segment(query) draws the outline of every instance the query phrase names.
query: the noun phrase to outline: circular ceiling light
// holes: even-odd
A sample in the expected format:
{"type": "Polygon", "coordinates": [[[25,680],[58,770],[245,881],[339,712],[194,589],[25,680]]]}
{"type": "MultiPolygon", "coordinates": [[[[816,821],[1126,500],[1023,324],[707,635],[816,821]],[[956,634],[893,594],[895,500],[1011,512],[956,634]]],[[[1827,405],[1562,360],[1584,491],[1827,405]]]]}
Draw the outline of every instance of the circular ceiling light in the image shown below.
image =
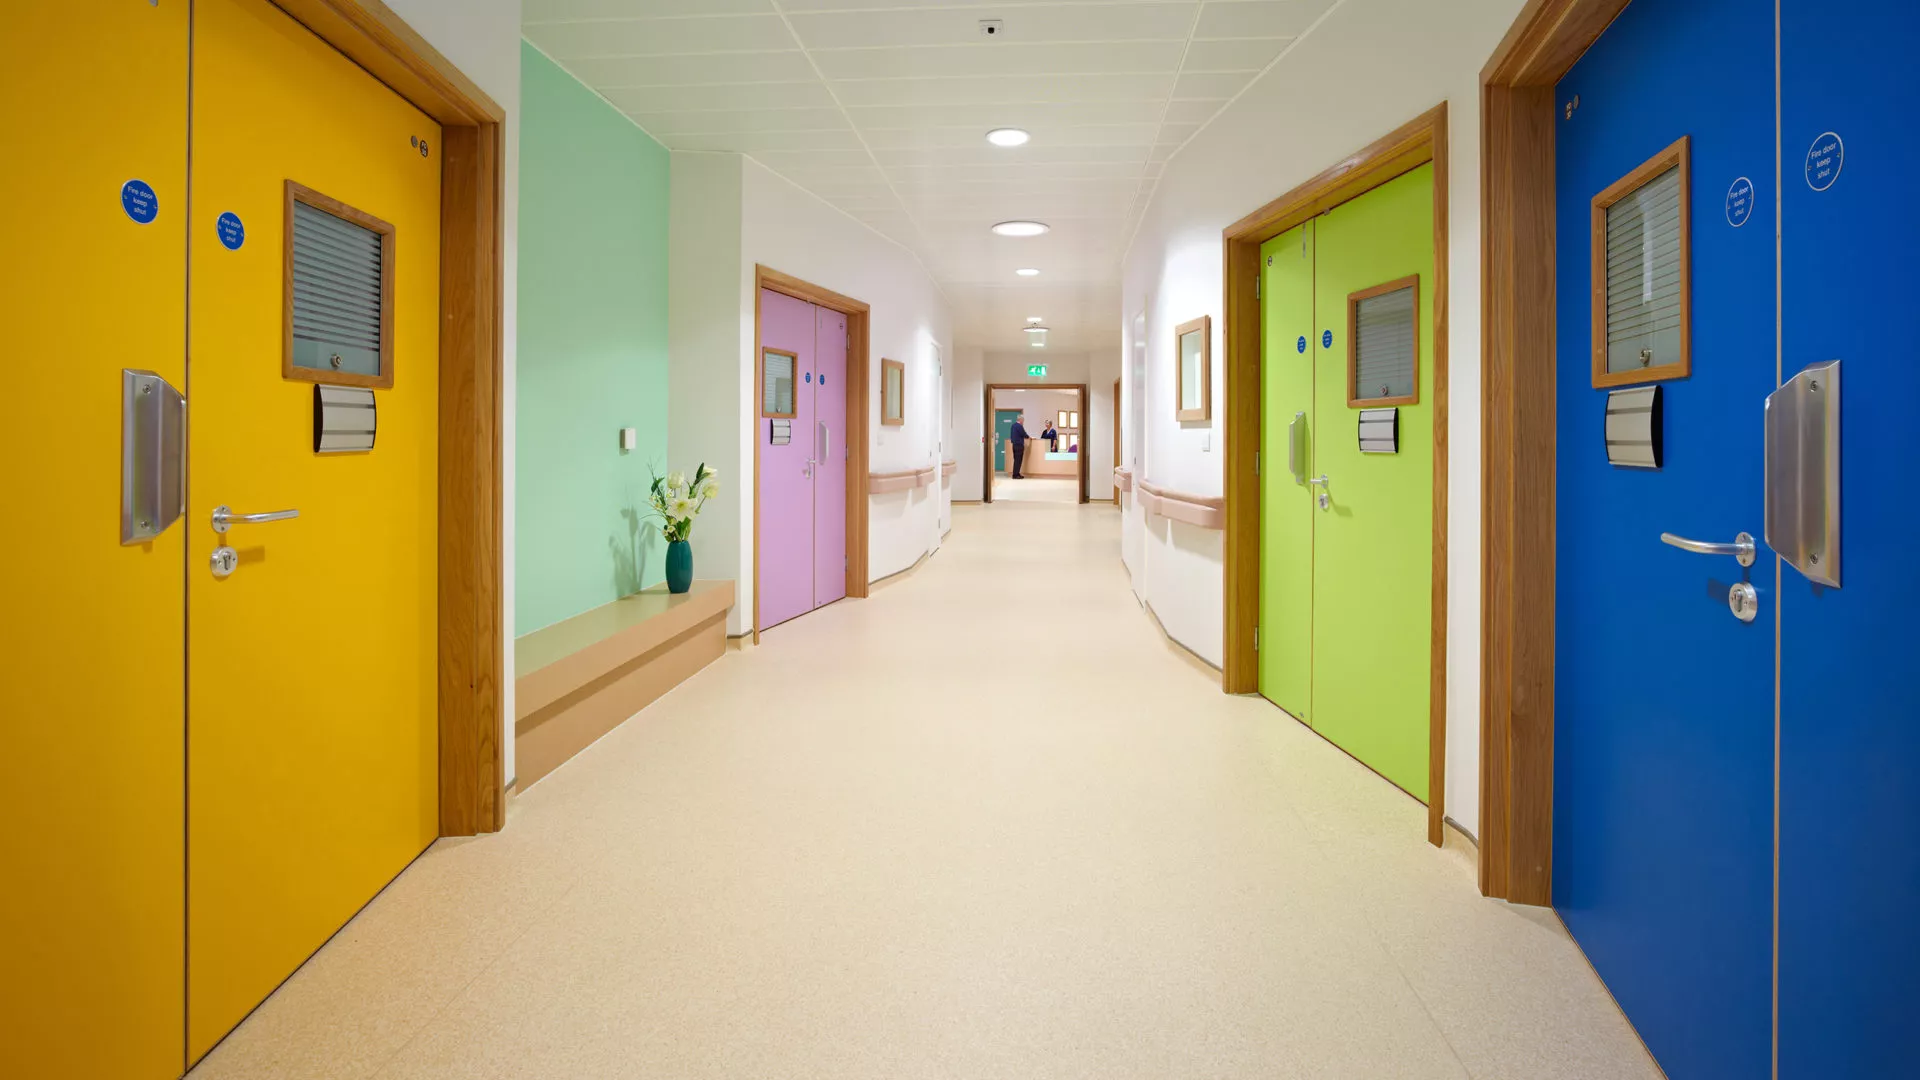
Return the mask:
{"type": "Polygon", "coordinates": [[[1033,277],[1040,275],[1040,270],[1036,268],[1021,268],[1014,271],[1018,276],[1027,277],[1033,277]]]}
{"type": "Polygon", "coordinates": [[[1044,334],[1048,331],[1047,327],[1040,325],[1030,325],[1023,328],[1024,332],[1031,334],[1044,334]]]}
{"type": "Polygon", "coordinates": [[[989,142],[996,146],[1005,147],[1016,147],[1026,144],[1030,138],[1030,134],[1026,130],[1015,128],[998,128],[989,131],[986,136],[989,142]]]}
{"type": "Polygon", "coordinates": [[[1048,225],[1037,221],[1016,220],[1000,222],[992,226],[991,231],[1001,236],[1018,237],[1028,237],[1041,235],[1051,230],[1048,225]]]}

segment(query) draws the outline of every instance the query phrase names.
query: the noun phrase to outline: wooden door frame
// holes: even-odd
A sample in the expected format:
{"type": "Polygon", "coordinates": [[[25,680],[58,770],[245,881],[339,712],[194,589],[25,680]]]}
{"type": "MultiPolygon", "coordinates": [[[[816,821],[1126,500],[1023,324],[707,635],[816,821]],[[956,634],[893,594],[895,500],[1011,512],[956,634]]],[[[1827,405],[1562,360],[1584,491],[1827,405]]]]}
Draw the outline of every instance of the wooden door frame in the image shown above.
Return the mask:
{"type": "Polygon", "coordinates": [[[1262,243],[1425,164],[1434,164],[1433,203],[1434,255],[1433,326],[1434,338],[1432,584],[1431,594],[1428,840],[1436,846],[1443,844],[1445,821],[1448,444],[1448,188],[1446,103],[1438,105],[1224,229],[1224,300],[1226,453],[1222,461],[1226,519],[1224,546],[1224,692],[1257,693],[1260,684],[1255,639],[1260,603],[1261,488],[1254,461],[1263,439],[1261,363],[1262,343],[1261,305],[1257,295],[1262,243]]]}
{"type": "Polygon", "coordinates": [[[504,181],[503,109],[380,0],[271,0],[282,10],[441,125],[441,238],[438,467],[437,618],[439,835],[463,836],[500,830],[505,824],[503,563],[502,448],[504,181]]]}
{"type": "MultiPolygon", "coordinates": [[[[851,450],[846,459],[846,594],[849,599],[869,597],[869,435],[870,383],[874,376],[870,352],[870,305],[760,264],[756,264],[753,297],[754,321],[754,370],[758,371],[761,354],[761,290],[770,290],[846,315],[849,346],[848,375],[843,382],[847,408],[846,446],[851,450]]],[[[755,384],[748,392],[753,440],[752,642],[758,645],[761,631],[760,546],[760,478],[759,387],[755,384]]]]}
{"type": "MultiPolygon", "coordinates": [[[[1089,503],[1089,465],[1090,451],[1088,439],[1091,418],[1090,401],[1087,383],[1068,384],[1052,383],[1030,384],[1005,384],[987,383],[983,389],[985,427],[991,435],[994,431],[994,391],[999,390],[1053,390],[1078,392],[1083,422],[1080,432],[1081,451],[1078,455],[1078,504],[1089,503]]],[[[989,437],[985,442],[983,460],[983,504],[992,504],[994,438],[989,437]]],[[[1009,461],[1009,472],[1013,464],[1009,461]]]]}
{"type": "Polygon", "coordinates": [[[1554,728],[1556,353],[1554,146],[1555,86],[1626,5],[1627,0],[1529,0],[1481,72],[1482,539],[1480,888],[1485,895],[1541,906],[1551,903],[1554,728]]]}

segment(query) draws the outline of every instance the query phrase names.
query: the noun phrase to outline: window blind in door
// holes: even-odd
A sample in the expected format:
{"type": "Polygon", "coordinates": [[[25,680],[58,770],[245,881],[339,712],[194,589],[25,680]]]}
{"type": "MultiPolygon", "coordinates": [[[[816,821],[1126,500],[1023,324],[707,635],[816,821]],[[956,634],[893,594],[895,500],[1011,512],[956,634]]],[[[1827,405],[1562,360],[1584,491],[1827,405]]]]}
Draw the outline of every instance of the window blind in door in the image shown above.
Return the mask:
{"type": "Polygon", "coordinates": [[[1410,401],[1416,398],[1417,372],[1417,278],[1404,283],[1394,282],[1383,291],[1367,290],[1352,299],[1352,369],[1351,398],[1353,402],[1410,401]]]}
{"type": "Polygon", "coordinates": [[[336,216],[306,202],[292,201],[291,257],[290,261],[292,364],[297,367],[364,376],[382,376],[388,324],[384,316],[385,291],[383,279],[389,238],[380,232],[336,216]]]}
{"type": "Polygon", "coordinates": [[[1632,372],[1681,362],[1683,328],[1683,234],[1681,170],[1677,165],[1664,170],[1605,209],[1605,278],[1606,360],[1608,373],[1632,372]]]}

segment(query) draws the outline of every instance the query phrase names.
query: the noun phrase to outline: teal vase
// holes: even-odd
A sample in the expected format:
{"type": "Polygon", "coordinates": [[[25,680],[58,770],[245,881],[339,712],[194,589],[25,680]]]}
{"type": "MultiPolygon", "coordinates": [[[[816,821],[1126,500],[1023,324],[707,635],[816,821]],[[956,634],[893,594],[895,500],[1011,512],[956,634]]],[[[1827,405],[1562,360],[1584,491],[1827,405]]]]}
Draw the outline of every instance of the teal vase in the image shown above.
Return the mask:
{"type": "Polygon", "coordinates": [[[693,563],[690,542],[683,540],[670,542],[666,553],[665,568],[666,579],[670,593],[681,594],[689,591],[693,578],[693,563]]]}

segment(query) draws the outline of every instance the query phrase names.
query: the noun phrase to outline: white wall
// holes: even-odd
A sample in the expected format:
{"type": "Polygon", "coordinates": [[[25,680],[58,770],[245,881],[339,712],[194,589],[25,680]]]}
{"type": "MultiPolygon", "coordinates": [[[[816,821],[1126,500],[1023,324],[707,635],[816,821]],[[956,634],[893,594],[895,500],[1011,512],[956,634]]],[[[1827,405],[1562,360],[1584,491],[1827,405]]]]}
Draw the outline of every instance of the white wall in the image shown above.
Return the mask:
{"type": "Polygon", "coordinates": [[[987,429],[984,419],[983,378],[984,352],[980,346],[960,344],[954,349],[953,394],[954,437],[948,454],[959,466],[951,483],[951,498],[957,501],[979,502],[983,497],[983,450],[987,429]]]}
{"type": "Polygon", "coordinates": [[[502,400],[503,602],[504,683],[503,738],[505,775],[510,783],[515,775],[513,728],[515,704],[513,640],[516,542],[512,509],[516,495],[516,459],[517,215],[518,205],[521,0],[387,0],[388,6],[504,110],[505,157],[502,348],[503,354],[502,400]]]}
{"type": "MultiPolygon", "coordinates": [[[[1449,564],[1447,814],[1471,832],[1478,829],[1480,467],[1478,73],[1522,5],[1522,0],[1345,0],[1169,162],[1124,261],[1123,318],[1147,312],[1143,472],[1155,484],[1207,494],[1222,492],[1224,366],[1221,229],[1436,104],[1448,102],[1449,210],[1449,564]],[[1173,326],[1204,313],[1214,318],[1213,423],[1204,426],[1178,424],[1170,399],[1173,326]]],[[[1135,585],[1175,638],[1216,665],[1222,659],[1222,535],[1156,519],[1144,524],[1135,585]]]]}
{"type": "Polygon", "coordinates": [[[742,412],[751,382],[738,358],[752,347],[752,312],[743,324],[740,313],[742,158],[737,154],[674,152],[670,156],[669,287],[669,388],[668,467],[688,469],[700,461],[719,471],[723,494],[708,503],[692,534],[696,577],[738,581],[737,602],[728,617],[728,633],[738,635],[751,628],[751,568],[745,543],[753,522],[752,425],[742,412]]]}

